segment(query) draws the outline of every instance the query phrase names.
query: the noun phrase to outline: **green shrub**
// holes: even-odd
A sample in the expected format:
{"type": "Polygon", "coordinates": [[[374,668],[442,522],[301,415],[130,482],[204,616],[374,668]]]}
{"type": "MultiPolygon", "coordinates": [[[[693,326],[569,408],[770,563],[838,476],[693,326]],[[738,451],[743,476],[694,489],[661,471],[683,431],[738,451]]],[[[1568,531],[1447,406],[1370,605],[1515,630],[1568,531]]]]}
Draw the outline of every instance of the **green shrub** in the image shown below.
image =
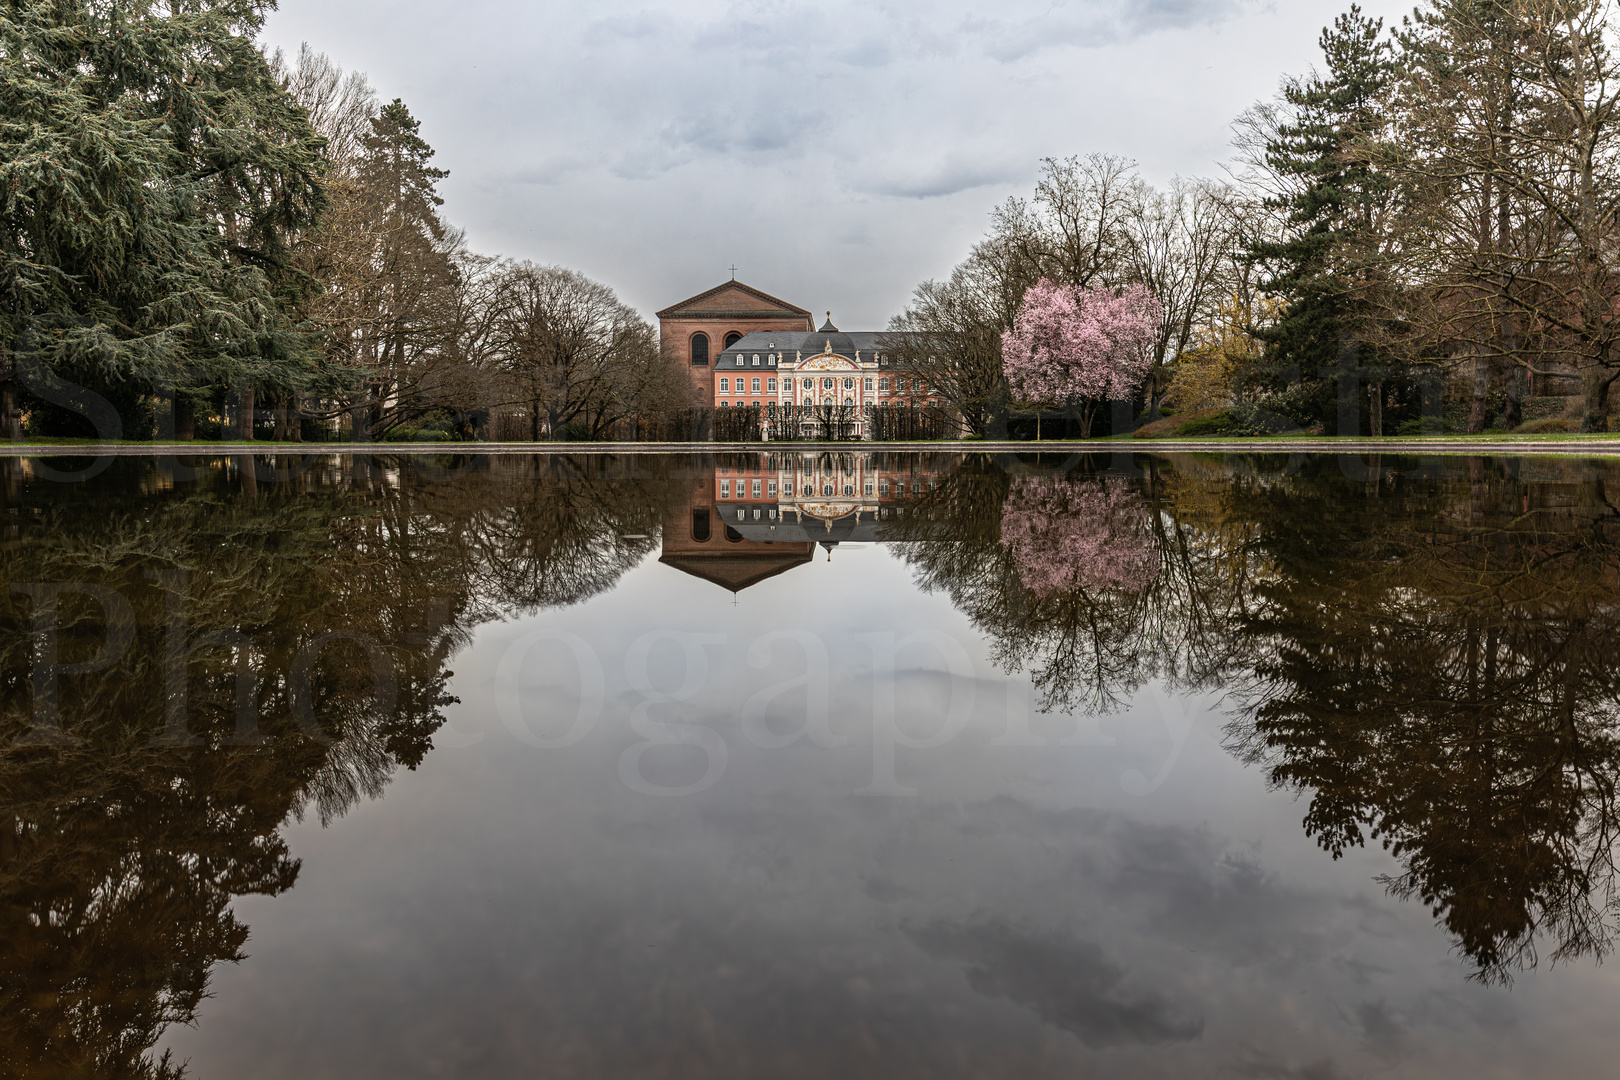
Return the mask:
{"type": "Polygon", "coordinates": [[[1176,430],[1176,435],[1182,437],[1193,437],[1209,435],[1219,435],[1227,433],[1233,422],[1231,411],[1222,411],[1210,416],[1198,418],[1184,422],[1176,430]]]}
{"type": "Polygon", "coordinates": [[[1548,433],[1574,433],[1580,431],[1580,421],[1579,417],[1555,416],[1528,421],[1515,429],[1515,433],[1529,434],[1548,433]]]}

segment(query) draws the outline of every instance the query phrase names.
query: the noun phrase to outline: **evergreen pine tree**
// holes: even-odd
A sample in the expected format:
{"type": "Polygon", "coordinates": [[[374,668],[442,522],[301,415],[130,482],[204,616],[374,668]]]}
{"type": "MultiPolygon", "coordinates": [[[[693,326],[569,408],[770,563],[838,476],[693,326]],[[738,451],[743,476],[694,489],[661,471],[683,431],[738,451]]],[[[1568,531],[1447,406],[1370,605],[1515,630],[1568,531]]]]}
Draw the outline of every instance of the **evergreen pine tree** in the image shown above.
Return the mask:
{"type": "Polygon", "coordinates": [[[1255,332],[1267,345],[1264,372],[1275,387],[1294,378],[1311,380],[1340,364],[1343,340],[1356,337],[1368,310],[1364,292],[1376,275],[1375,219],[1389,196],[1390,184],[1365,150],[1387,123],[1383,107],[1394,76],[1393,46],[1382,38],[1382,21],[1367,18],[1356,4],[1319,38],[1327,70],[1289,84],[1283,89],[1284,117],[1265,144],[1265,165],[1285,187],[1265,204],[1284,218],[1281,238],[1250,241],[1245,255],[1266,273],[1259,290],[1284,304],[1277,321],[1255,332]]]}

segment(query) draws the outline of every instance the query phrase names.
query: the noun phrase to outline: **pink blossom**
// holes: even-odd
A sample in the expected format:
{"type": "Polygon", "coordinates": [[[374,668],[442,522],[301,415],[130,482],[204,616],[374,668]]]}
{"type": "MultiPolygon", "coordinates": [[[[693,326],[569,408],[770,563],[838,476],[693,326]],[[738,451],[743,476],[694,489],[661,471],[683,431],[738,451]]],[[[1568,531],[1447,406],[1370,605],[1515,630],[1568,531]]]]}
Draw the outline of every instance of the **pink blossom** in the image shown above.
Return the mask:
{"type": "Polygon", "coordinates": [[[1053,478],[1015,478],[1002,512],[1001,543],[1011,551],[1024,585],[1043,598],[1062,592],[1114,589],[1136,593],[1151,583],[1158,571],[1147,503],[1121,479],[1077,483],[1053,478]]]}
{"type": "Polygon", "coordinates": [[[1071,404],[1130,398],[1151,365],[1151,348],[1163,309],[1148,287],[1136,285],[1117,290],[1064,287],[1043,279],[1025,293],[1012,329],[1002,335],[1005,371],[1013,394],[1023,400],[1071,404]]]}

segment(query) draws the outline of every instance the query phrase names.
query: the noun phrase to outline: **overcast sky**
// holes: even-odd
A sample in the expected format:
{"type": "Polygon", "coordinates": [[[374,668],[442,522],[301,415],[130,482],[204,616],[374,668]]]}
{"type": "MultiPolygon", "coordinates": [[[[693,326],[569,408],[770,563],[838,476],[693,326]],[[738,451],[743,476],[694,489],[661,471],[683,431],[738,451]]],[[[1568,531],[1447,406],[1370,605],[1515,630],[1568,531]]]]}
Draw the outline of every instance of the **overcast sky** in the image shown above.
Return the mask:
{"type": "MultiPolygon", "coordinates": [[[[829,309],[844,329],[881,329],[921,280],[946,274],[984,230],[989,210],[1009,195],[1029,192],[1041,157],[1103,152],[1131,157],[1150,181],[1218,172],[1234,116],[1316,62],[1316,37],[1349,0],[1026,0],[808,4],[782,0],[592,1],[285,0],[268,22],[266,40],[294,52],[304,40],[350,69],[365,70],[383,98],[404,97],[451,176],[443,186],[448,217],[480,251],[570,266],[609,284],[646,315],[725,279],[734,263],[739,279],[818,312],[829,309]]],[[[1388,17],[1410,9],[1410,3],[1365,0],[1364,9],[1388,17]]]]}

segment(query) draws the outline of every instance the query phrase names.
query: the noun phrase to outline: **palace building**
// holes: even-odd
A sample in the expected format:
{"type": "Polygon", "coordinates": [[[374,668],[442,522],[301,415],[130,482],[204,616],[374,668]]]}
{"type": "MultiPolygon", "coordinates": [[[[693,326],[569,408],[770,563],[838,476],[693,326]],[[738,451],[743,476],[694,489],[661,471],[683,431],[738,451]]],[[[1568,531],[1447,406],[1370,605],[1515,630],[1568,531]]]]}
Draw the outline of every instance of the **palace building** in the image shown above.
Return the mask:
{"type": "Polygon", "coordinates": [[[761,411],[761,436],[767,440],[809,438],[837,423],[847,437],[872,438],[872,412],[879,408],[939,409],[924,380],[896,365],[887,345],[895,345],[895,335],[881,332],[843,332],[833,325],[830,311],[824,324],[815,330],[809,312],[734,280],[658,312],[664,355],[686,365],[705,402],[716,408],[753,408],[761,411]]]}

